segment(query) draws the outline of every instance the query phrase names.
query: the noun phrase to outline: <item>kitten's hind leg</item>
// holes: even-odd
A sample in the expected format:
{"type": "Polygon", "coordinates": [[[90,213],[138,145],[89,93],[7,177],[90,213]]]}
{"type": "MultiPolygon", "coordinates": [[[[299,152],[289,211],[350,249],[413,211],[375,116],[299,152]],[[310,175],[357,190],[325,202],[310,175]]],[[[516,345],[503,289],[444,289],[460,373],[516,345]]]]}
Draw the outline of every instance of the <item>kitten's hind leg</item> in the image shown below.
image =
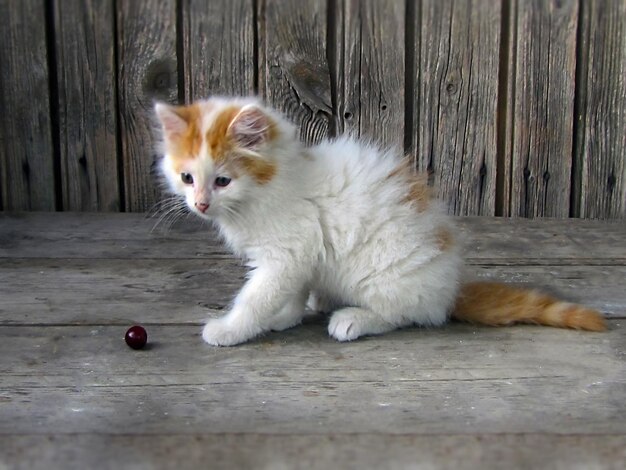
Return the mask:
{"type": "Polygon", "coordinates": [[[347,307],[338,310],[333,313],[330,320],[328,330],[330,335],[339,341],[350,341],[356,339],[361,336],[381,334],[395,329],[402,325],[393,324],[387,321],[378,314],[370,310],[357,307],[347,307]]]}

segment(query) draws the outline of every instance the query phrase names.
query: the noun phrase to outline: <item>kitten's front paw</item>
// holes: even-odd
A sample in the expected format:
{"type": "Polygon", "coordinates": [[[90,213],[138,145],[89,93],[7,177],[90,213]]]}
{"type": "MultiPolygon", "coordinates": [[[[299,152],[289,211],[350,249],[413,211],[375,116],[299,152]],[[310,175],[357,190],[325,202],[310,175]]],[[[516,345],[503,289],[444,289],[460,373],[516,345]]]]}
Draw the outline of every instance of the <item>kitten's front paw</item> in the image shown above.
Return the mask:
{"type": "Polygon", "coordinates": [[[366,335],[381,334],[395,329],[402,324],[390,323],[378,314],[370,310],[356,307],[347,307],[336,311],[332,315],[329,324],[328,331],[331,336],[340,341],[350,341],[366,335]]]}
{"type": "Polygon", "coordinates": [[[242,343],[251,338],[244,335],[239,331],[230,326],[224,318],[210,319],[203,329],[202,336],[205,342],[214,346],[230,346],[242,343]]]}
{"type": "Polygon", "coordinates": [[[351,341],[357,339],[361,334],[360,322],[358,316],[350,311],[337,311],[332,316],[329,323],[328,329],[329,335],[340,341],[351,341]]]}

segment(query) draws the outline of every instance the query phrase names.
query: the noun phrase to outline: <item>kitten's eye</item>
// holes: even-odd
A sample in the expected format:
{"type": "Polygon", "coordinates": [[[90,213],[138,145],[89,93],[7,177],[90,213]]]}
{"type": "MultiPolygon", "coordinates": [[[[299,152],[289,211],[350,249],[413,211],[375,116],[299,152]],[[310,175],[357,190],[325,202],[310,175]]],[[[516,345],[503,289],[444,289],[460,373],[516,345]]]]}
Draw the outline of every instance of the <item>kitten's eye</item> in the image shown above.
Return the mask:
{"type": "Polygon", "coordinates": [[[215,179],[215,185],[219,187],[224,187],[228,185],[231,181],[231,178],[223,176],[220,176],[215,179]]]}
{"type": "Polygon", "coordinates": [[[194,180],[192,175],[188,173],[181,173],[181,178],[183,182],[184,183],[188,185],[193,184],[194,180]]]}

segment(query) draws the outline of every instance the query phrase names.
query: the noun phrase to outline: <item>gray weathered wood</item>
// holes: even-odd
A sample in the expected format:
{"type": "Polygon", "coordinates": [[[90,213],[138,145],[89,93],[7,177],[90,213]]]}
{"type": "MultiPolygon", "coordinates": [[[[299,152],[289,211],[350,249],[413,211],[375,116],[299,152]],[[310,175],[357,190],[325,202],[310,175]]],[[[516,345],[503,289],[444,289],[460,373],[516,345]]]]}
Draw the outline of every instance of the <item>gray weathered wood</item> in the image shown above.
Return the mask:
{"type": "MultiPolygon", "coordinates": [[[[217,257],[205,259],[135,259],[131,263],[126,259],[0,259],[0,325],[41,324],[112,324],[121,325],[134,323],[153,324],[198,324],[228,308],[237,291],[242,287],[247,270],[238,260],[217,257]],[[66,286],[72,286],[70,297],[66,286]]],[[[626,317],[626,266],[516,266],[471,265],[466,269],[467,280],[483,280],[507,282],[524,287],[538,288],[557,295],[564,299],[581,303],[600,310],[609,317],[626,317]]]]}
{"type": "Polygon", "coordinates": [[[590,0],[581,3],[581,34],[579,74],[580,82],[577,88],[578,107],[575,161],[576,166],[573,183],[573,214],[578,217],[597,218],[626,218],[626,212],[626,6],[625,2],[617,0],[590,0]]]}
{"type": "Polygon", "coordinates": [[[117,7],[118,59],[118,87],[121,141],[124,181],[125,209],[131,211],[146,211],[161,197],[154,174],[154,166],[157,155],[155,140],[153,109],[155,99],[174,103],[178,98],[178,84],[176,40],[176,3],[170,0],[148,0],[139,2],[131,0],[121,0],[116,2],[117,7]]]}
{"type": "MultiPolygon", "coordinates": [[[[153,230],[157,220],[138,214],[112,214],[66,213],[62,215],[43,213],[0,213],[0,258],[112,258],[116,259],[161,258],[201,259],[206,258],[230,257],[228,251],[208,226],[192,216],[169,228],[160,224],[153,230]]],[[[560,264],[565,265],[623,265],[626,261],[626,221],[607,222],[573,219],[569,220],[549,219],[536,220],[476,217],[455,218],[461,234],[469,264],[524,265],[560,264]]]]}
{"type": "Polygon", "coordinates": [[[456,219],[464,240],[465,250],[468,261],[472,263],[522,265],[561,264],[588,265],[599,264],[616,264],[623,265],[626,258],[626,222],[605,223],[590,220],[558,219],[542,219],[538,220],[474,217],[456,219]]]}
{"type": "Polygon", "coordinates": [[[328,56],[327,46],[328,2],[319,0],[308,0],[297,2],[277,2],[262,0],[258,2],[259,52],[259,92],[267,101],[289,117],[299,127],[301,139],[308,143],[316,143],[329,136],[333,123],[333,106],[331,88],[331,79],[328,56]]]}
{"type": "Polygon", "coordinates": [[[85,210],[118,211],[120,207],[120,193],[118,175],[117,121],[116,90],[115,41],[114,32],[115,14],[113,1],[92,1],[73,0],[54,3],[57,70],[62,203],[63,210],[85,210]]]}
{"type": "Polygon", "coordinates": [[[194,260],[186,259],[135,260],[131,263],[121,259],[48,260],[0,260],[0,324],[129,324],[133,323],[152,324],[171,324],[192,323],[199,324],[228,306],[239,288],[243,285],[246,271],[238,261],[229,259],[194,260]],[[72,286],[72,293],[68,296],[67,286],[72,286]]]}
{"type": "Polygon", "coordinates": [[[111,470],[128,467],[130,455],[137,468],[168,469],[173,465],[185,468],[205,468],[209,461],[212,468],[235,469],[258,469],[297,468],[315,470],[326,470],[330,468],[361,469],[408,469],[413,468],[464,469],[501,469],[504,463],[521,468],[601,469],[622,470],[621,464],[626,458],[626,438],[622,435],[602,435],[572,436],[557,434],[493,434],[449,435],[400,434],[386,435],[368,433],[348,434],[212,434],[207,430],[202,434],[158,435],[143,435],[137,436],[102,434],[61,435],[55,434],[8,435],[0,439],[0,452],[9,468],[29,470],[48,470],[52,468],[103,468],[111,470]]]}
{"type": "MultiPolygon", "coordinates": [[[[225,308],[241,286],[246,271],[239,260],[233,259],[212,231],[192,219],[166,233],[151,233],[152,221],[137,214],[50,214],[0,215],[0,315],[6,314],[3,324],[28,324],[49,323],[72,324],[141,322],[148,323],[200,323],[209,315],[225,308]],[[71,304],[67,300],[67,286],[73,286],[71,304]]],[[[587,304],[613,316],[624,316],[626,312],[626,270],[626,242],[623,223],[608,224],[596,221],[585,221],[461,218],[460,222],[468,253],[467,277],[504,281],[551,291],[567,299],[587,304]]]]}
{"type": "Polygon", "coordinates": [[[399,151],[404,147],[405,69],[405,2],[400,0],[341,0],[336,2],[337,7],[336,16],[342,27],[343,35],[338,38],[337,62],[336,67],[339,74],[337,85],[338,128],[386,146],[395,146],[399,151]]]}
{"type": "Polygon", "coordinates": [[[45,7],[41,1],[33,0],[16,1],[0,0],[0,16],[3,22],[0,32],[0,119],[0,210],[54,210],[56,205],[55,199],[54,152],[52,136],[50,108],[48,58],[46,47],[45,7]]]}
{"type": "Polygon", "coordinates": [[[6,19],[2,34],[0,86],[2,113],[0,129],[0,210],[147,210],[161,197],[151,172],[156,154],[152,129],[153,99],[181,102],[216,94],[258,94],[294,120],[307,143],[346,131],[408,151],[416,166],[427,172],[451,212],[458,214],[626,218],[626,169],[625,162],[626,84],[625,4],[620,0],[521,0],[458,2],[447,0],[316,0],[275,2],[267,0],[181,0],[54,2],[1,0],[0,11],[6,19]]]}
{"type": "Polygon", "coordinates": [[[226,0],[212,1],[191,0],[182,2],[182,28],[184,63],[185,97],[187,102],[215,95],[251,95],[254,91],[255,62],[254,37],[254,2],[250,0],[226,0]]]}
{"type": "Polygon", "coordinates": [[[415,88],[411,101],[413,112],[413,129],[407,129],[414,157],[420,170],[428,172],[436,187],[438,195],[447,205],[449,212],[464,215],[495,215],[496,201],[497,143],[497,112],[501,8],[500,2],[465,2],[429,0],[421,2],[421,9],[414,19],[415,37],[409,39],[414,45],[412,69],[415,88]]]}
{"type": "Polygon", "coordinates": [[[539,216],[568,217],[570,209],[574,99],[576,56],[576,27],[578,19],[578,2],[574,0],[559,1],[551,0],[516,1],[510,11],[510,23],[514,33],[509,44],[507,78],[513,84],[510,90],[513,96],[508,96],[507,116],[510,135],[505,137],[509,142],[511,168],[508,177],[510,203],[504,215],[535,217],[539,216]]]}
{"type": "Polygon", "coordinates": [[[519,467],[593,465],[621,468],[626,440],[626,330],[623,323],[626,312],[626,251],[623,222],[465,218],[458,220],[476,254],[469,269],[475,277],[554,287],[574,299],[596,301],[614,313],[606,333],[589,333],[531,326],[492,328],[453,323],[442,328],[410,328],[345,344],[329,339],[325,316],[309,315],[302,325],[231,348],[214,348],[203,343],[199,332],[206,316],[218,316],[243,281],[245,269],[220,247],[205,225],[190,222],[174,225],[168,233],[149,233],[154,221],[137,214],[0,214],[0,463],[14,467],[119,468],[128,456],[146,466],[172,469],[183,455],[190,466],[212,465],[274,468],[290,464],[321,468],[413,466],[415,462],[500,468],[505,461],[519,467]],[[124,331],[135,322],[147,325],[150,346],[140,352],[129,349],[123,342],[124,331]]]}
{"type": "Polygon", "coordinates": [[[622,402],[626,392],[625,329],[616,325],[607,333],[586,333],[528,326],[507,329],[453,325],[445,329],[404,330],[343,345],[328,338],[323,323],[313,322],[286,332],[274,333],[236,348],[213,348],[202,343],[197,326],[149,327],[151,349],[135,352],[123,344],[124,327],[0,327],[0,354],[3,378],[2,395],[5,405],[0,410],[0,434],[62,433],[113,433],[140,434],[261,432],[266,433],[424,433],[432,434],[499,433],[626,434],[626,409],[622,402]]]}

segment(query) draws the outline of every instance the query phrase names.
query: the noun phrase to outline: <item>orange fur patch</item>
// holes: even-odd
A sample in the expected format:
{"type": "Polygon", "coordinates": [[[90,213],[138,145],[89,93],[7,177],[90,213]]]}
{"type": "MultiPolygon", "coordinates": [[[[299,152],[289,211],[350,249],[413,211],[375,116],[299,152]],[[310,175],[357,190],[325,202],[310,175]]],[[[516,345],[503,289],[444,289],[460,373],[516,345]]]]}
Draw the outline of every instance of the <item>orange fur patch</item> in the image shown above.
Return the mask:
{"type": "Polygon", "coordinates": [[[556,327],[578,329],[593,331],[603,331],[607,329],[603,316],[595,310],[580,305],[568,303],[536,291],[514,287],[505,284],[493,282],[477,282],[467,284],[462,287],[453,312],[453,317],[463,321],[494,326],[501,326],[516,323],[532,323],[556,327]]]}
{"type": "MultiPolygon", "coordinates": [[[[241,106],[231,105],[218,111],[216,116],[205,136],[208,151],[215,164],[226,166],[234,177],[244,171],[260,184],[268,183],[275,175],[277,170],[275,163],[264,159],[240,154],[237,150],[233,138],[229,133],[230,125],[241,110],[241,106]]],[[[174,109],[175,113],[186,121],[188,126],[184,134],[168,141],[168,150],[174,161],[174,167],[177,172],[182,172],[183,161],[198,157],[202,144],[201,123],[203,114],[211,111],[213,107],[205,103],[178,107],[174,109]]],[[[270,138],[275,137],[277,132],[273,123],[269,128],[270,138]]]]}
{"type": "Polygon", "coordinates": [[[407,156],[388,176],[389,179],[399,178],[403,179],[408,185],[408,192],[403,202],[415,205],[418,211],[425,211],[428,207],[431,196],[431,192],[427,182],[427,175],[416,173],[410,160],[407,156]]]}
{"type": "Polygon", "coordinates": [[[238,157],[237,160],[244,171],[257,181],[260,184],[267,184],[275,176],[277,169],[274,163],[263,159],[250,157],[238,157]]]}
{"type": "Polygon", "coordinates": [[[438,248],[443,252],[450,250],[454,244],[454,239],[450,231],[445,228],[439,228],[436,234],[438,248]]]}
{"type": "MultiPolygon", "coordinates": [[[[230,126],[242,109],[238,106],[229,106],[221,111],[216,118],[208,131],[206,136],[208,148],[210,149],[211,155],[216,164],[221,164],[232,162],[232,166],[240,169],[248,174],[260,184],[266,184],[275,176],[277,169],[275,164],[262,158],[258,158],[242,155],[238,155],[233,138],[229,133],[230,126]]],[[[269,129],[271,139],[275,132],[273,124],[269,129]]]]}
{"type": "Polygon", "coordinates": [[[167,142],[169,152],[173,158],[179,160],[193,158],[197,156],[200,150],[202,139],[200,132],[200,123],[202,114],[202,110],[199,105],[194,104],[187,106],[181,106],[174,108],[174,112],[184,120],[187,124],[187,130],[180,136],[167,142]]]}
{"type": "Polygon", "coordinates": [[[427,178],[425,175],[417,174],[413,174],[410,183],[409,193],[407,196],[407,201],[415,203],[418,210],[422,211],[427,210],[431,196],[430,189],[427,184],[427,178]]]}
{"type": "Polygon", "coordinates": [[[388,178],[392,179],[396,177],[405,177],[408,175],[412,175],[413,171],[413,167],[411,162],[408,157],[404,157],[400,163],[388,176],[388,178]]]}
{"type": "Polygon", "coordinates": [[[241,108],[237,106],[229,106],[220,112],[212,124],[206,135],[207,143],[211,156],[216,163],[220,163],[226,160],[227,156],[233,145],[230,137],[228,133],[229,126],[240,111],[241,108]]]}

